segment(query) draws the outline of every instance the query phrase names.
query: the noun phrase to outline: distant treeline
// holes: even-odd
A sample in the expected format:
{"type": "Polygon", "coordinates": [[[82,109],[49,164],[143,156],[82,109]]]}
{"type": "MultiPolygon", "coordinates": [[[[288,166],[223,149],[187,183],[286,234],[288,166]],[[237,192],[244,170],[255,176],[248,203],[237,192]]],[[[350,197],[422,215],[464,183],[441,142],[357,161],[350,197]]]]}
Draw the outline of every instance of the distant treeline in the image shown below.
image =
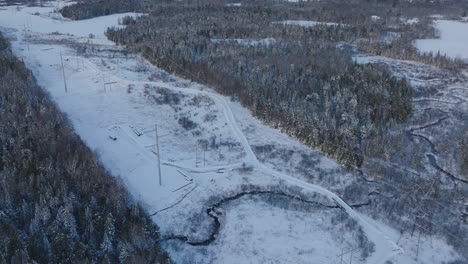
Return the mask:
{"type": "MultiPolygon", "coordinates": [[[[448,18],[455,19],[468,16],[468,1],[448,0],[431,1],[421,0],[339,0],[290,2],[279,0],[185,0],[176,4],[180,7],[195,6],[200,7],[214,5],[224,6],[234,3],[242,5],[230,8],[242,8],[249,7],[267,12],[278,20],[310,20],[341,23],[356,26],[357,31],[364,30],[366,34],[362,32],[352,32],[354,38],[362,37],[357,44],[360,50],[374,54],[398,59],[413,60],[446,68],[455,69],[459,68],[464,64],[460,61],[450,59],[444,56],[435,56],[438,54],[421,54],[413,45],[414,40],[420,38],[436,38],[436,33],[431,24],[432,19],[427,15],[434,14],[442,15],[448,18]],[[397,33],[400,37],[391,43],[377,41],[388,32],[397,33]],[[405,21],[413,18],[418,18],[418,22],[406,25],[405,21]]],[[[64,7],[61,11],[63,16],[74,19],[84,19],[117,13],[130,12],[141,12],[148,13],[155,9],[175,4],[170,0],[153,1],[149,0],[115,0],[111,1],[95,0],[81,0],[75,5],[64,7]]],[[[350,41],[349,37],[342,40],[350,41]]]]}
{"type": "Polygon", "coordinates": [[[140,12],[144,9],[141,5],[142,1],[134,0],[118,0],[106,1],[108,0],[100,1],[101,0],[96,1],[80,1],[74,5],[64,7],[60,11],[64,17],[76,20],[83,19],[88,19],[94,17],[108,15],[117,13],[134,12],[140,12]]]}
{"type": "MultiPolygon", "coordinates": [[[[173,4],[186,5],[208,5],[212,4],[225,5],[235,3],[245,7],[248,6],[268,7],[280,11],[291,19],[305,19],[336,22],[343,23],[360,24],[373,21],[372,16],[377,16],[382,19],[378,22],[392,26],[400,18],[424,17],[431,14],[467,16],[468,10],[468,1],[464,0],[436,0],[432,1],[422,0],[338,0],[316,1],[307,1],[289,2],[281,0],[185,0],[181,2],[170,0],[161,0],[157,1],[149,0],[114,0],[110,1],[102,0],[78,0],[76,4],[64,7],[61,11],[64,16],[74,19],[85,19],[105,15],[127,12],[148,12],[157,7],[173,4]]],[[[18,0],[18,2],[26,0],[18,0]]]]}
{"type": "Polygon", "coordinates": [[[96,155],[88,149],[78,136],[74,133],[68,121],[36,83],[34,78],[23,62],[12,55],[7,41],[0,34],[0,242],[0,263],[170,263],[168,256],[158,245],[158,228],[141,207],[130,200],[129,195],[115,177],[110,176],[96,160],[96,155]]]}

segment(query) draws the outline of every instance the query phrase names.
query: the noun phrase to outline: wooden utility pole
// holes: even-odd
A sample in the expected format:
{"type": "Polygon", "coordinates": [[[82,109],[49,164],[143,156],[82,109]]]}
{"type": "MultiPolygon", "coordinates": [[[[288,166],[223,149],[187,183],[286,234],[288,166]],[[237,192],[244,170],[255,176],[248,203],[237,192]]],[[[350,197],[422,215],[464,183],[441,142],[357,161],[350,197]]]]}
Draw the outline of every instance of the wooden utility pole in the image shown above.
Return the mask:
{"type": "Polygon", "coordinates": [[[157,123],[155,126],[156,144],[157,161],[158,171],[159,181],[159,185],[162,186],[162,179],[160,163],[160,156],[159,143],[159,139],[157,127],[157,123]]]}
{"type": "Polygon", "coordinates": [[[62,70],[64,83],[65,91],[67,94],[68,92],[66,80],[64,68],[62,53],[60,51],[60,55],[62,70]]]}
{"type": "Polygon", "coordinates": [[[196,151],[195,155],[196,153],[195,162],[195,166],[198,167],[198,144],[196,144],[196,151]]]}

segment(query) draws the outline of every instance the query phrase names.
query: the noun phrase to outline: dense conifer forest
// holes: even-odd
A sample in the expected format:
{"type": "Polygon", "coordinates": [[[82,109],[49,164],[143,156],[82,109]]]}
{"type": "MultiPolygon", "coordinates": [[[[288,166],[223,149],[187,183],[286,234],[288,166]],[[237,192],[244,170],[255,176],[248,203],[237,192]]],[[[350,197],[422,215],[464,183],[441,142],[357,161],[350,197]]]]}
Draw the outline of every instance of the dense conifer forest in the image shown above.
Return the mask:
{"type": "Polygon", "coordinates": [[[37,84],[31,73],[20,60],[12,55],[7,41],[0,35],[0,231],[0,263],[170,263],[168,256],[158,245],[158,228],[142,208],[133,202],[124,188],[115,177],[110,176],[97,161],[96,157],[73,131],[69,122],[37,84]]]}

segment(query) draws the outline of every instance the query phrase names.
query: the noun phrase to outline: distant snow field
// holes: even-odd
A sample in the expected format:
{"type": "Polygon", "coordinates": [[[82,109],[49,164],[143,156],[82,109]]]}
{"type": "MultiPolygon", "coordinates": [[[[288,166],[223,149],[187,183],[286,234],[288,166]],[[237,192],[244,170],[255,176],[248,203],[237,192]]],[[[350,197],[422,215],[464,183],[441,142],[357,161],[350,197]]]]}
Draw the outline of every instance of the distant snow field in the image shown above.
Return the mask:
{"type": "Polygon", "coordinates": [[[275,22],[273,23],[288,25],[293,25],[307,27],[312,27],[320,25],[331,26],[336,26],[343,25],[343,24],[328,22],[311,21],[307,20],[284,20],[286,21],[281,21],[275,22]]]}
{"type": "Polygon", "coordinates": [[[275,39],[271,38],[265,38],[263,39],[257,39],[259,40],[253,39],[211,39],[211,42],[214,43],[235,43],[240,45],[253,46],[260,45],[264,45],[266,46],[274,44],[276,41],[275,39]]]}
{"type": "Polygon", "coordinates": [[[431,52],[435,54],[439,52],[443,55],[446,55],[452,58],[459,58],[464,60],[468,62],[468,23],[456,21],[442,20],[438,20],[434,22],[435,28],[439,31],[440,35],[440,39],[428,39],[416,40],[415,45],[420,51],[425,52],[431,52]]]}

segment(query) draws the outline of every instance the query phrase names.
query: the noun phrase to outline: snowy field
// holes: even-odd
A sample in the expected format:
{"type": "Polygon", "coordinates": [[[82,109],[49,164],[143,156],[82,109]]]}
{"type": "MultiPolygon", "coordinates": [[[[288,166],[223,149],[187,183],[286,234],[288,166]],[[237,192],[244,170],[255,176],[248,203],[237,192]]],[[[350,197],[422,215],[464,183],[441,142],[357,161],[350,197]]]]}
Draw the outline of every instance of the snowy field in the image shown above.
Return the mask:
{"type": "Polygon", "coordinates": [[[120,177],[135,198],[144,205],[161,229],[161,237],[186,236],[189,242],[206,240],[213,232],[213,217],[219,219],[220,227],[213,241],[204,246],[194,246],[176,239],[170,239],[162,243],[177,263],[338,263],[342,260],[354,263],[383,263],[391,259],[394,263],[441,263],[458,257],[443,241],[436,240],[418,245],[421,262],[414,258],[414,240],[402,237],[394,230],[355,211],[333,191],[349,184],[350,176],[334,162],[276,130],[263,125],[238,103],[216,93],[209,88],[171,75],[151,65],[139,56],[130,54],[120,47],[115,46],[104,37],[106,27],[118,25],[118,19],[128,14],[121,14],[80,21],[70,21],[61,17],[54,2],[51,7],[8,7],[0,11],[0,23],[2,32],[11,39],[14,53],[22,58],[44,88],[72,122],[76,131],[89,147],[98,153],[103,164],[113,175],[120,177]],[[301,203],[291,198],[247,196],[224,203],[213,209],[212,215],[207,215],[207,208],[247,190],[267,190],[300,196],[308,201],[301,203]],[[155,127],[157,128],[163,185],[159,184],[155,127]],[[372,248],[368,257],[363,259],[362,244],[372,248]],[[271,146],[279,152],[274,156],[265,152],[271,146]],[[305,154],[309,165],[302,166],[305,154]]]}
{"type": "Polygon", "coordinates": [[[273,44],[277,41],[275,39],[271,38],[265,38],[263,39],[256,40],[254,39],[212,39],[211,41],[214,43],[230,43],[249,46],[263,45],[268,46],[273,44]]]}
{"type": "Polygon", "coordinates": [[[441,55],[446,55],[453,58],[457,58],[462,59],[468,62],[468,23],[466,22],[443,20],[436,20],[434,23],[435,28],[436,28],[440,35],[440,39],[428,39],[418,40],[414,43],[418,49],[423,52],[431,52],[436,55],[439,51],[441,55]]]}
{"type": "Polygon", "coordinates": [[[343,24],[328,22],[311,21],[307,20],[284,20],[286,21],[275,22],[273,23],[288,25],[293,25],[307,27],[312,27],[322,25],[328,26],[332,26],[345,25],[343,24]]]}

